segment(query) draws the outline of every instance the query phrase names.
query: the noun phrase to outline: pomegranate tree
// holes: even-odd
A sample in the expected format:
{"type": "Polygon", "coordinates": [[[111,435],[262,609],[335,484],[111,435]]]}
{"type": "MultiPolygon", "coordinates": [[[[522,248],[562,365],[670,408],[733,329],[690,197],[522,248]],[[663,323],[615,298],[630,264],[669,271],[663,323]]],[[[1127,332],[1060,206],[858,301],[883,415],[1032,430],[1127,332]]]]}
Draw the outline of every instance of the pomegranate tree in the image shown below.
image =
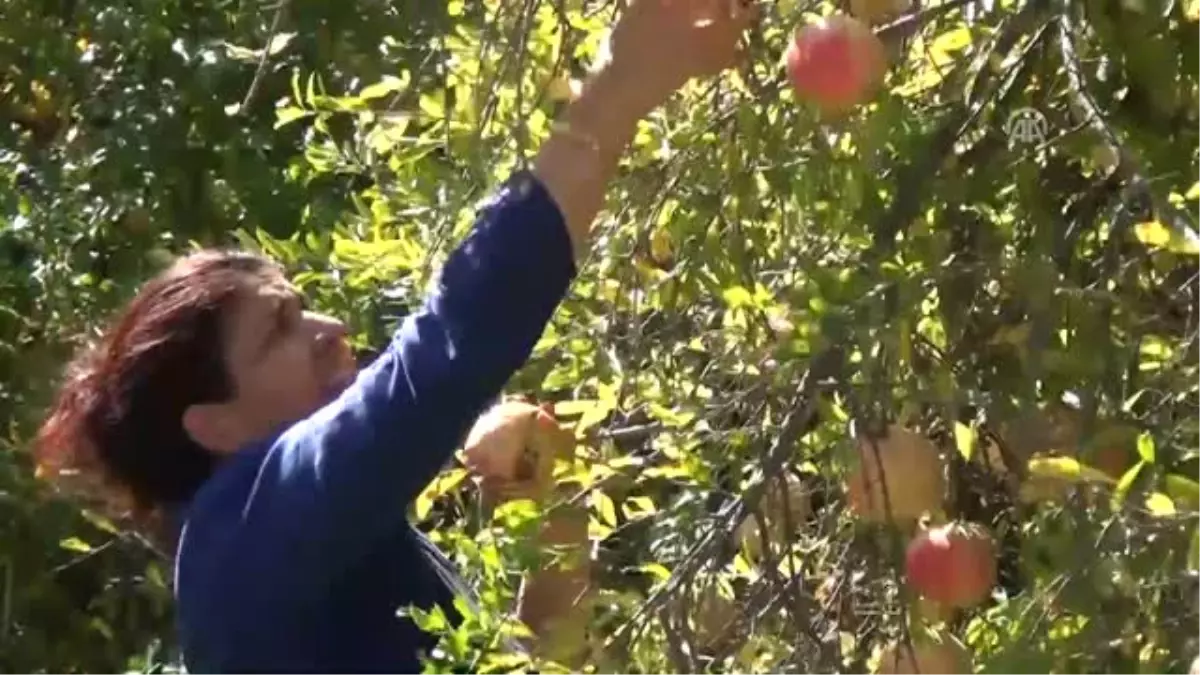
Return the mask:
{"type": "Polygon", "coordinates": [[[996,582],[997,576],[995,544],[989,532],[978,524],[953,523],[922,530],[910,541],[906,551],[905,568],[907,582],[922,597],[950,607],[964,609],[977,606],[987,598],[996,582]]]}

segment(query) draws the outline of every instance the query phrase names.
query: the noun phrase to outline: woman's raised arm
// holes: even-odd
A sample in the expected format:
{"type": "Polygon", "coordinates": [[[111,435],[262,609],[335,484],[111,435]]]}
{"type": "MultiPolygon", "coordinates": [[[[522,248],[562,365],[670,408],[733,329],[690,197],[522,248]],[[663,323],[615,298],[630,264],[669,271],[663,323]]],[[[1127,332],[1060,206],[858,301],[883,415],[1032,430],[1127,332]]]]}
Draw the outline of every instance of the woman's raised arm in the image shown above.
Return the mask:
{"type": "Polygon", "coordinates": [[[613,30],[613,60],[592,78],[537,156],[533,170],[516,172],[481,213],[473,230],[448,258],[435,288],[419,310],[403,321],[388,348],[337,400],[284,432],[260,450],[266,454],[239,518],[238,541],[254,542],[254,552],[240,561],[249,568],[268,567],[286,588],[326,574],[355,560],[381,537],[392,534],[406,516],[406,507],[450,459],[472,423],[528,357],[576,273],[574,252],[581,251],[619,157],[635,132],[637,121],[693,76],[714,73],[732,64],[744,18],[736,6],[710,0],[638,0],[613,30]],[[720,7],[715,19],[696,14],[700,7],[720,7]]]}

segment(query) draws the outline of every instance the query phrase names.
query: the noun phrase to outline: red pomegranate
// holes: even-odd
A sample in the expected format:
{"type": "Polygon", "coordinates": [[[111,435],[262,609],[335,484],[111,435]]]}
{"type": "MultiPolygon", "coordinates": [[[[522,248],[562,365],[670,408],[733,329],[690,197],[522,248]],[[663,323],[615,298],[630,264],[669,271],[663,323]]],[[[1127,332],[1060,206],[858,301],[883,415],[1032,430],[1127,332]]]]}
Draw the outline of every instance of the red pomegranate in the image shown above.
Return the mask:
{"type": "Polygon", "coordinates": [[[800,97],[813,103],[824,112],[835,113],[847,110],[866,101],[882,81],[886,68],[886,56],[884,46],[867,25],[848,15],[836,14],[798,28],[785,55],[786,70],[790,81],[800,97]]]}
{"type": "Polygon", "coordinates": [[[963,609],[977,606],[987,598],[996,582],[997,573],[995,544],[987,530],[976,524],[954,523],[920,531],[908,545],[905,560],[907,581],[920,596],[951,607],[963,609]]]}

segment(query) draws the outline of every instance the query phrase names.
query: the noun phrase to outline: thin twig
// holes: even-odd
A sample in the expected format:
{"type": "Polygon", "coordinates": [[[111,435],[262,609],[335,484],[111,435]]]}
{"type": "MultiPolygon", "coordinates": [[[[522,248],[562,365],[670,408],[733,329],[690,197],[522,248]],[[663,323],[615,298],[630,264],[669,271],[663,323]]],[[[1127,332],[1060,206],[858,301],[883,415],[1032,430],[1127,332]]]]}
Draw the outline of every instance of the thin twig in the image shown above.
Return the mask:
{"type": "Polygon", "coordinates": [[[905,15],[900,18],[876,28],[874,32],[880,38],[888,37],[892,34],[906,31],[910,33],[915,31],[925,24],[963,6],[971,4],[979,0],[948,0],[947,2],[905,15]]]}
{"type": "Polygon", "coordinates": [[[270,56],[271,46],[282,23],[283,16],[291,0],[280,0],[272,19],[266,42],[264,46],[252,81],[238,109],[238,114],[246,114],[258,91],[266,72],[267,63],[270,56]]]}

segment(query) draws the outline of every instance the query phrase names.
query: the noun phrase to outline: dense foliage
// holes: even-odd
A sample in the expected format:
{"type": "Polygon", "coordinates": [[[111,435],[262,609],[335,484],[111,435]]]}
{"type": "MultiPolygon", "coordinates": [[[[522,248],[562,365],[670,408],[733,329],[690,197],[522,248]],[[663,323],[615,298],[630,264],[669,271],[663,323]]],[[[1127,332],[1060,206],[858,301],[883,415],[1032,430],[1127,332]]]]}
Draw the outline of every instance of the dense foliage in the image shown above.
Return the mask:
{"type": "MultiPolygon", "coordinates": [[[[766,2],[744,66],[725,79],[692,87],[644,122],[615,184],[582,275],[511,390],[551,402],[581,439],[580,459],[561,474],[590,506],[600,591],[593,606],[590,665],[618,672],[864,672],[894,640],[958,641],[970,650],[977,672],[1185,672],[1198,652],[1198,519],[1197,199],[1200,43],[1197,0],[957,0],[917,7],[882,31],[892,60],[885,88],[870,104],[839,118],[821,118],[788,89],[779,60],[796,24],[839,9],[829,2],[766,2]],[[999,581],[986,604],[947,616],[916,600],[901,575],[913,523],[868,524],[847,507],[847,478],[856,466],[856,436],[875,436],[892,424],[934,441],[945,473],[945,507],[932,517],[984,525],[996,540],[999,581]],[[803,486],[807,505],[760,551],[737,546],[736,528],[761,512],[766,485],[788,474],[803,486]]],[[[7,1],[0,23],[0,626],[0,670],[65,672],[162,669],[174,660],[168,564],[136,535],[37,482],[26,445],[67,354],[172,253],[196,244],[240,242],[281,258],[318,305],[351,321],[357,346],[369,352],[415,301],[490,189],[534,152],[571,85],[598,57],[615,4],[576,0],[316,3],[7,1]]],[[[537,564],[518,536],[538,514],[517,502],[484,522],[460,470],[433,484],[414,509],[483,593],[485,611],[447,639],[435,665],[504,670],[516,664],[491,648],[519,566],[537,564]]]]}

